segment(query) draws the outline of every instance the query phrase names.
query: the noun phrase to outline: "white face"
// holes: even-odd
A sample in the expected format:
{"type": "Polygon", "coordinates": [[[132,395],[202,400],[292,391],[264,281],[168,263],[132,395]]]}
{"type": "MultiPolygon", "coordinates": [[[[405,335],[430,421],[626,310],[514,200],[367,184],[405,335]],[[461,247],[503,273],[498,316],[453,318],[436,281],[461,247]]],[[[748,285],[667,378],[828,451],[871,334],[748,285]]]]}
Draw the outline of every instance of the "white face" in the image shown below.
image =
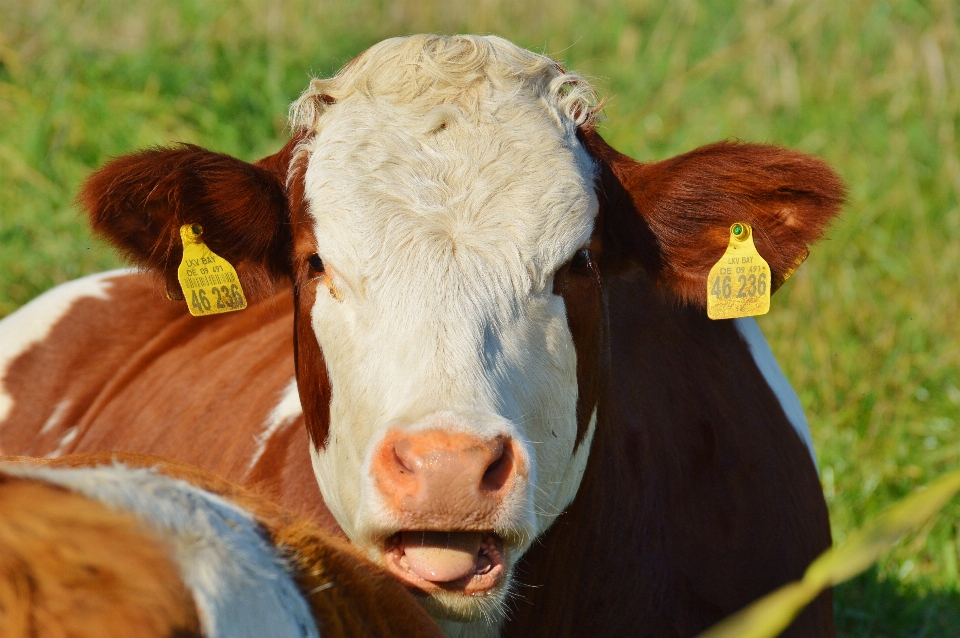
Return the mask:
{"type": "MultiPolygon", "coordinates": [[[[326,268],[318,292],[311,320],[326,361],[332,392],[329,437],[324,447],[313,450],[315,470],[326,504],[350,539],[379,558],[385,540],[403,528],[401,518],[378,487],[371,464],[385,437],[425,431],[446,431],[509,441],[518,471],[489,525],[502,541],[506,571],[572,500],[585,467],[590,440],[575,447],[577,387],[575,346],[568,328],[564,300],[553,292],[553,274],[589,241],[598,206],[594,190],[594,163],[576,140],[574,124],[566,122],[541,101],[508,99],[493,113],[469,114],[451,105],[423,111],[356,94],[325,111],[310,147],[304,189],[315,224],[316,251],[326,268]]],[[[454,613],[470,617],[470,608],[454,613]]]]}

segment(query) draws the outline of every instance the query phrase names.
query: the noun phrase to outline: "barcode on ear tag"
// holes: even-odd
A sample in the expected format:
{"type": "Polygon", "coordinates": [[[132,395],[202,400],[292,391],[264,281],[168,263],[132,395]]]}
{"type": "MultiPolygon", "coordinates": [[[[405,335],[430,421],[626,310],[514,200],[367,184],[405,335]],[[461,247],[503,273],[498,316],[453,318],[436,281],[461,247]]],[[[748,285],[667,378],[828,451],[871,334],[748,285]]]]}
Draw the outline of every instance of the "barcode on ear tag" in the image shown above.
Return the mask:
{"type": "Polygon", "coordinates": [[[201,239],[202,227],[197,224],[187,224],[180,227],[180,233],[183,244],[183,257],[178,270],[178,279],[190,312],[194,316],[203,316],[241,310],[247,307],[247,302],[235,269],[229,262],[212,252],[201,239]]]}
{"type": "Polygon", "coordinates": [[[759,254],[754,243],[752,229],[749,224],[740,222],[731,225],[729,243],[724,255],[711,269],[707,282],[707,313],[710,319],[728,319],[766,314],[770,307],[771,285],[771,272],[767,263],[759,254]]]}

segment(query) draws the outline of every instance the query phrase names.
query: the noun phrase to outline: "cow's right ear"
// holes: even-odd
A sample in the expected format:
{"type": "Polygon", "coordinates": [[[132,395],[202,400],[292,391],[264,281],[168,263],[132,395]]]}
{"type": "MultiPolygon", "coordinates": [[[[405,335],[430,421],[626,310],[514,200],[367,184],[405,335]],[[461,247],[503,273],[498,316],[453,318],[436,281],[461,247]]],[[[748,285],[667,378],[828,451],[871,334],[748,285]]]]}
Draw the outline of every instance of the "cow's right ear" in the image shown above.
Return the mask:
{"type": "Polygon", "coordinates": [[[170,297],[181,298],[177,274],[183,251],[179,230],[183,224],[201,224],[203,240],[214,252],[234,265],[249,299],[261,299],[271,294],[278,279],[289,277],[292,235],[285,181],[295,139],[280,152],[254,164],[192,145],[184,145],[146,150],[117,158],[91,175],[79,192],[77,201],[89,215],[94,231],[115,245],[138,265],[162,274],[170,297]]]}
{"type": "Polygon", "coordinates": [[[770,145],[729,142],[717,142],[666,160],[644,163],[636,161],[610,147],[593,128],[580,129],[581,140],[599,165],[598,187],[601,193],[602,257],[608,270],[617,271],[630,264],[642,266],[664,294],[690,306],[705,307],[707,302],[707,278],[713,266],[723,257],[729,243],[731,225],[741,221],[751,225],[757,250],[771,268],[770,290],[775,291],[808,255],[808,246],[819,239],[844,202],[845,187],[841,179],[824,161],[802,153],[770,145]]]}

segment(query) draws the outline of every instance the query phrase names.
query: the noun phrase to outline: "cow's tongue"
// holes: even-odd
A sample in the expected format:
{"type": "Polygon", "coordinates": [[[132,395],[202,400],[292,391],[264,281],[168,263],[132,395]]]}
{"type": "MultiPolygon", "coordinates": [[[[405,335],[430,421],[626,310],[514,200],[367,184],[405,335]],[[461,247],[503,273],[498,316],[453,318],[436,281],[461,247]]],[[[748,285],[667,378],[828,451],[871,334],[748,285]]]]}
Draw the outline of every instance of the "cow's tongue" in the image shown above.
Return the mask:
{"type": "Polygon", "coordinates": [[[482,537],[482,533],[454,532],[402,532],[401,541],[409,569],[425,580],[438,583],[455,581],[471,574],[476,570],[482,537]]]}

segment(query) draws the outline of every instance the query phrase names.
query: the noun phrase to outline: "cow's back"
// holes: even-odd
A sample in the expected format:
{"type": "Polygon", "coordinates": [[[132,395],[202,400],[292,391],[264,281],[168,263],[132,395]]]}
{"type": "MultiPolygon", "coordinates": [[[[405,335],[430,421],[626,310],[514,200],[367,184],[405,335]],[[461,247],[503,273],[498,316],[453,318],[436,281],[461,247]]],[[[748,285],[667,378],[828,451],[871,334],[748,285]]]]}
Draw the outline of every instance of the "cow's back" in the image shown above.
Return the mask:
{"type": "Polygon", "coordinates": [[[126,271],[113,271],[71,282],[47,292],[0,323],[0,452],[11,454],[54,457],[75,452],[121,451],[154,454],[201,467],[235,482],[273,493],[283,506],[310,517],[328,528],[335,526],[324,507],[313,476],[294,378],[292,335],[292,296],[288,290],[240,312],[193,318],[183,304],[167,301],[153,276],[126,271]]]}

